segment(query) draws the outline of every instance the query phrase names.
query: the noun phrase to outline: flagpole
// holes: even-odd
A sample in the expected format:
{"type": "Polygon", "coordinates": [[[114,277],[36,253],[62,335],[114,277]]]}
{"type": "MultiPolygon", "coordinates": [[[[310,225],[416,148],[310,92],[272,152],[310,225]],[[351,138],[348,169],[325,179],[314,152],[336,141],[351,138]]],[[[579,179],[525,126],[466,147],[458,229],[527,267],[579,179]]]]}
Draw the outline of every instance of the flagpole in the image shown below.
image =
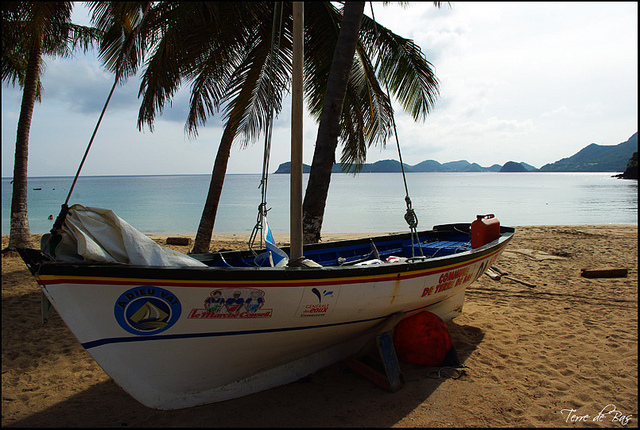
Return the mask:
{"type": "Polygon", "coordinates": [[[303,176],[302,167],[303,119],[303,73],[304,51],[304,2],[293,2],[293,61],[292,94],[291,154],[290,201],[290,260],[294,261],[303,256],[302,200],[302,180],[303,176]]]}

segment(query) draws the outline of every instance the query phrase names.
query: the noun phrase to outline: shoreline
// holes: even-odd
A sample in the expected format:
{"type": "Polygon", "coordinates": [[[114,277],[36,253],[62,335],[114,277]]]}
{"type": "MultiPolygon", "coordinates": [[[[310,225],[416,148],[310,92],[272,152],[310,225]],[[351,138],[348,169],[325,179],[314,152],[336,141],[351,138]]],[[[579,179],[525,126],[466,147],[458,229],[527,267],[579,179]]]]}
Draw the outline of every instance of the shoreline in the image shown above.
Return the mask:
{"type": "MultiPolygon", "coordinates": [[[[498,281],[482,275],[467,291],[462,315],[447,324],[459,357],[465,367],[455,372],[400,363],[405,385],[396,393],[388,393],[350,370],[343,362],[328,366],[303,380],[237,399],[174,411],[156,411],[140,405],[114,383],[79,344],[55,311],[45,326],[40,319],[40,289],[19,257],[10,253],[2,256],[2,354],[3,426],[28,427],[315,427],[571,427],[638,427],[638,225],[599,225],[520,226],[496,266],[534,288],[504,277],[498,281]],[[627,277],[592,279],[581,277],[580,269],[609,266],[628,267],[627,277]]],[[[211,249],[245,247],[249,234],[213,234],[211,249]]],[[[162,245],[166,238],[181,235],[149,235],[162,245]]],[[[344,234],[325,234],[323,240],[347,238],[344,234]]],[[[168,246],[181,252],[189,247],[168,246]]],[[[2,236],[2,246],[6,247],[8,236],[2,236]]],[[[34,245],[39,244],[38,235],[33,236],[34,245]]]]}
{"type": "MultiPolygon", "coordinates": [[[[503,225],[506,227],[520,228],[543,227],[620,227],[624,226],[637,228],[639,223],[609,223],[605,224],[591,223],[586,224],[545,224],[503,225]]],[[[330,232],[323,232],[322,236],[329,236],[333,237],[342,236],[357,235],[361,237],[364,235],[375,236],[379,236],[388,234],[403,233],[404,230],[400,231],[358,231],[342,232],[338,231],[330,232]]],[[[168,231],[158,232],[146,232],[139,230],[143,234],[150,237],[172,236],[181,237],[188,237],[195,238],[197,233],[173,232],[168,231]]],[[[252,231],[223,233],[213,232],[212,237],[245,236],[249,236],[252,231]]],[[[275,236],[289,237],[287,233],[276,231],[272,231],[275,236]]],[[[50,231],[42,233],[31,233],[32,236],[42,236],[50,231]]],[[[429,227],[419,227],[419,231],[424,230],[430,230],[433,226],[429,227]]],[[[0,237],[9,237],[9,233],[2,233],[0,237]]]]}
{"type": "MultiPolygon", "coordinates": [[[[322,234],[321,242],[356,239],[366,237],[384,236],[391,234],[402,233],[406,231],[389,231],[385,232],[330,232],[322,234]]],[[[605,228],[609,227],[614,228],[638,228],[638,224],[617,224],[575,224],[547,225],[534,225],[508,226],[515,228],[517,235],[518,229],[545,228],[605,228]]],[[[243,242],[246,244],[250,238],[251,232],[244,233],[213,233],[211,240],[212,245],[218,242],[224,243],[235,242],[243,242]]],[[[189,238],[192,244],[196,237],[196,233],[182,233],[160,232],[147,233],[141,232],[161,245],[166,246],[166,239],[169,237],[189,238]]],[[[289,246],[289,234],[274,232],[276,243],[280,246],[289,246]]],[[[45,233],[32,233],[32,246],[39,247],[39,243],[40,237],[45,233]]],[[[2,234],[2,250],[6,247],[5,242],[8,244],[9,234],[2,234]]],[[[168,245],[171,247],[177,246],[175,245],[168,245]]],[[[178,248],[182,247],[177,245],[178,248]]]]}

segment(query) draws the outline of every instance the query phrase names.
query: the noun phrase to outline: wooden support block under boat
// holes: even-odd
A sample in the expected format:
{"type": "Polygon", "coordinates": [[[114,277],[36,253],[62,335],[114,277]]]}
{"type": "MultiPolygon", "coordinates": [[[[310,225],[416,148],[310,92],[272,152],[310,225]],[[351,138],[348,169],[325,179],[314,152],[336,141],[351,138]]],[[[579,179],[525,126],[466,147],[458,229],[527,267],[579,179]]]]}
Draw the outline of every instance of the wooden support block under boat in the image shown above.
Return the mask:
{"type": "Polygon", "coordinates": [[[377,351],[379,355],[378,360],[368,356],[358,357],[350,357],[344,361],[351,369],[388,391],[395,392],[401,388],[404,382],[403,376],[401,371],[390,332],[380,333],[376,338],[377,351]]]}

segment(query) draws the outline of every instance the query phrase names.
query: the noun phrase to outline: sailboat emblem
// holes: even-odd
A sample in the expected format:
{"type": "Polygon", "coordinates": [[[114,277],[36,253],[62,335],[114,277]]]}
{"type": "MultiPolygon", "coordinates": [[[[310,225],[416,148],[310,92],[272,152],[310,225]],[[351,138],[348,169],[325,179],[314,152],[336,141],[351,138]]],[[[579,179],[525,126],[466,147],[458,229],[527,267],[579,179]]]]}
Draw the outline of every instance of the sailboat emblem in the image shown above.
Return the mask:
{"type": "Polygon", "coordinates": [[[166,330],[172,326],[178,319],[181,313],[181,305],[178,299],[169,291],[156,287],[137,287],[124,292],[115,303],[114,312],[117,321],[121,327],[132,334],[143,335],[152,335],[166,330]]]}
{"type": "Polygon", "coordinates": [[[139,330],[154,330],[158,328],[162,328],[166,326],[168,318],[170,314],[166,312],[153,303],[147,301],[144,305],[129,318],[130,323],[133,323],[139,330]]]}

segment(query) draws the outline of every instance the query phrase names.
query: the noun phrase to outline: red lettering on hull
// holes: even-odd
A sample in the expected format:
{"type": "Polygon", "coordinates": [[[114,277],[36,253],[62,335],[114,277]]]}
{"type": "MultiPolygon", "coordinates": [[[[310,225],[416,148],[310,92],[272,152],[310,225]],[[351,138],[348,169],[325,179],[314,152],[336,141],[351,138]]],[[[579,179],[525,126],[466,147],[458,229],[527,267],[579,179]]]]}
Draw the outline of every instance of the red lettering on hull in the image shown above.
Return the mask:
{"type": "Polygon", "coordinates": [[[270,318],[272,315],[272,309],[262,310],[255,312],[226,313],[220,313],[210,312],[205,309],[192,309],[186,319],[225,319],[248,318],[270,318]]]}

